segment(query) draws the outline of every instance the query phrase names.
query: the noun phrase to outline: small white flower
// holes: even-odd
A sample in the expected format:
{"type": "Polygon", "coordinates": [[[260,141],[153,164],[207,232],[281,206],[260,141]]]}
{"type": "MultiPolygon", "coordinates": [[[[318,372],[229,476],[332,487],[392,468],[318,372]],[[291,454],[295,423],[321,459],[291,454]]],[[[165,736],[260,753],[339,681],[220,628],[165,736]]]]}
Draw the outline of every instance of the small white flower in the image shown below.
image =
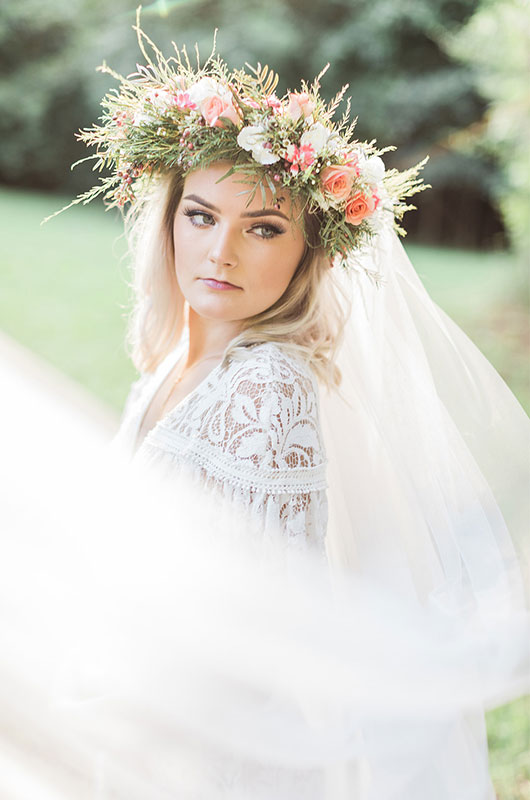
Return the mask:
{"type": "Polygon", "coordinates": [[[326,143],[326,149],[328,152],[333,154],[337,152],[341,144],[341,137],[336,133],[332,133],[329,137],[326,143]]]}
{"type": "Polygon", "coordinates": [[[148,92],[147,99],[156,107],[163,109],[167,109],[173,105],[173,94],[168,90],[164,88],[157,88],[148,92]]]}
{"type": "Polygon", "coordinates": [[[148,114],[140,112],[136,112],[132,119],[132,125],[136,127],[143,125],[150,124],[154,122],[154,118],[148,114]]]}
{"type": "Polygon", "coordinates": [[[381,182],[385,173],[385,165],[381,158],[377,156],[372,156],[362,163],[360,165],[362,176],[366,182],[372,185],[375,185],[381,182]]]}
{"type": "Polygon", "coordinates": [[[392,197],[391,199],[383,184],[377,189],[380,201],[376,210],[370,218],[370,223],[374,230],[378,233],[386,229],[392,229],[394,224],[394,212],[393,214],[394,201],[392,197]]]}
{"type": "Polygon", "coordinates": [[[320,154],[324,148],[330,136],[331,131],[319,122],[312,124],[309,130],[304,132],[301,137],[301,145],[311,145],[316,156],[320,154]]]}

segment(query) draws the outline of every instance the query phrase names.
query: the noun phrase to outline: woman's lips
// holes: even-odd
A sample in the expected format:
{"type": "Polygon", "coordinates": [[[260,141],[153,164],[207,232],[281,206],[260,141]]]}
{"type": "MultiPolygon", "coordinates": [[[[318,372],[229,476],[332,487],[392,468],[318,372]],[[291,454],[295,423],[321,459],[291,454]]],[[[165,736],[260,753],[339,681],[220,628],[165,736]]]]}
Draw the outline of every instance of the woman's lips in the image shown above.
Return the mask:
{"type": "Polygon", "coordinates": [[[228,282],[221,281],[211,278],[201,279],[205,284],[211,288],[221,290],[236,289],[240,289],[241,287],[236,286],[228,282]]]}

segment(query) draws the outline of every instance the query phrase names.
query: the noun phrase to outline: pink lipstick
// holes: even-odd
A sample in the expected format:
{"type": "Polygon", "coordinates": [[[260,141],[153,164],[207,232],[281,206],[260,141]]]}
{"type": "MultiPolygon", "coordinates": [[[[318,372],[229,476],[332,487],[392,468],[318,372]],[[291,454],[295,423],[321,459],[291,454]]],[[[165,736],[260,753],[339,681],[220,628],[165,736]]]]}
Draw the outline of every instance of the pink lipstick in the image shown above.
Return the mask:
{"type": "Polygon", "coordinates": [[[242,288],[227,282],[217,280],[212,278],[207,279],[201,279],[205,284],[211,288],[220,290],[237,289],[242,288]]]}

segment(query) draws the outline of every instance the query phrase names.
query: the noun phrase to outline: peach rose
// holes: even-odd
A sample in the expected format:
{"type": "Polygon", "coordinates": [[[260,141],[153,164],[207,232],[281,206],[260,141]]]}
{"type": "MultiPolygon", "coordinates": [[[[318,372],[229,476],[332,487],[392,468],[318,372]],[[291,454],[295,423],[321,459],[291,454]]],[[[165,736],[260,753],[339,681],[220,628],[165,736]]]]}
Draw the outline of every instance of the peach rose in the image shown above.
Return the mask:
{"type": "Polygon", "coordinates": [[[350,167],[334,165],[325,168],[320,175],[323,189],[334,197],[334,199],[341,201],[347,199],[351,191],[352,186],[355,173],[350,167]]]}
{"type": "Polygon", "coordinates": [[[346,205],[345,213],[346,221],[351,224],[355,225],[359,225],[366,217],[371,215],[375,210],[379,202],[379,198],[374,194],[368,196],[358,191],[353,197],[349,199],[346,205]]]}
{"type": "Polygon", "coordinates": [[[310,100],[309,96],[305,91],[300,93],[289,93],[289,102],[286,111],[287,115],[294,121],[296,121],[303,115],[305,119],[311,115],[315,107],[314,102],[310,100]]]}
{"type": "Polygon", "coordinates": [[[221,117],[227,118],[235,124],[238,125],[240,121],[238,113],[229,98],[223,98],[218,95],[211,95],[205,99],[201,105],[201,112],[203,117],[209,126],[214,127],[223,127],[223,123],[221,117]]]}

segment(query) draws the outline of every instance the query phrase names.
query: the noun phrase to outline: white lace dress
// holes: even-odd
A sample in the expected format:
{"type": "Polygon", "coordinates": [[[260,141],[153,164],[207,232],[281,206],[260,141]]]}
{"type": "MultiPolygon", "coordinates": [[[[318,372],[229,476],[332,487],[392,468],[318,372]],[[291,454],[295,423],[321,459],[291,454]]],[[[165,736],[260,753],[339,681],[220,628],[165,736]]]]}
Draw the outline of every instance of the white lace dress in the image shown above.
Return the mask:
{"type": "Polygon", "coordinates": [[[186,334],[177,347],[160,364],[154,373],[142,375],[131,389],[114,446],[127,450],[132,460],[156,466],[178,481],[180,474],[198,482],[206,490],[220,493],[225,501],[234,503],[251,514],[254,527],[266,535],[280,532],[289,547],[315,546],[324,551],[328,509],[326,494],[326,460],[319,420],[319,397],[317,380],[311,369],[300,359],[286,352],[280,345],[268,342],[250,347],[244,360],[231,359],[227,366],[217,365],[206,378],[155,425],[136,450],[138,432],[147,409],[156,392],[187,346],[188,338],[186,334]]]}
{"type": "MultiPolygon", "coordinates": [[[[175,482],[192,480],[207,492],[218,493],[223,503],[236,504],[243,513],[250,515],[252,535],[257,534],[258,545],[270,537],[286,546],[287,564],[300,549],[315,548],[325,557],[325,538],[328,514],[325,454],[320,426],[318,383],[312,370],[300,359],[285,351],[280,345],[268,342],[249,347],[242,359],[230,359],[228,366],[216,366],[200,384],[166,414],[148,433],[142,442],[138,442],[138,433],[143,419],[156,392],[187,347],[188,339],[186,334],[177,347],[160,364],[154,373],[142,375],[131,389],[113,447],[127,452],[133,463],[156,467],[158,475],[175,482]]],[[[225,797],[234,800],[284,800],[302,796],[316,800],[324,796],[325,773],[321,770],[299,770],[270,765],[246,763],[237,758],[208,751],[203,743],[201,757],[208,765],[209,792],[196,794],[198,798],[225,797]]]]}

